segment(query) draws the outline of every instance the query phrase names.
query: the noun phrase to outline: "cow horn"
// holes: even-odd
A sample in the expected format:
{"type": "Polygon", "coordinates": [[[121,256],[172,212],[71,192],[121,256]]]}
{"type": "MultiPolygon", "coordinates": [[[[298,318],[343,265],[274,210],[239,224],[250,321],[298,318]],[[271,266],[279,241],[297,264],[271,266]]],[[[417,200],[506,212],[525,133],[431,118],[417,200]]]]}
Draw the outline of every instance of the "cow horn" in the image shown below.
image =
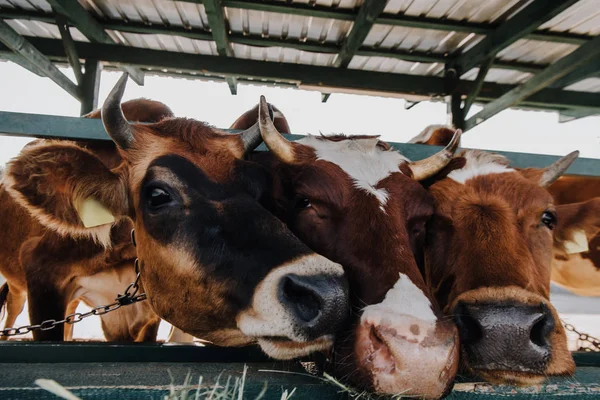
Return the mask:
{"type": "Polygon", "coordinates": [[[129,123],[123,114],[121,107],[121,101],[127,82],[128,74],[124,73],[109,94],[103,105],[101,112],[101,117],[105,130],[118,147],[124,150],[128,149],[132,144],[134,140],[131,127],[129,123]]]}
{"type": "Polygon", "coordinates": [[[458,129],[455,132],[451,140],[445,148],[439,152],[425,159],[410,163],[409,165],[413,174],[413,178],[418,181],[426,179],[434,175],[447,165],[453,157],[459,145],[462,130],[458,129]]]}
{"type": "Polygon", "coordinates": [[[579,155],[579,151],[574,151],[559,159],[551,165],[545,168],[543,173],[540,179],[539,184],[543,187],[547,187],[557,180],[561,176],[562,176],[579,155]]]}
{"type": "Polygon", "coordinates": [[[291,164],[295,163],[295,159],[294,150],[291,142],[284,138],[277,130],[272,121],[272,111],[268,105],[264,96],[261,96],[259,106],[259,120],[260,132],[263,140],[271,152],[273,152],[278,159],[285,163],[291,164]]]}
{"type": "MultiPolygon", "coordinates": [[[[260,124],[258,120],[254,125],[243,131],[239,134],[242,140],[244,147],[244,153],[251,152],[259,146],[263,140],[261,134],[260,124]]],[[[271,107],[269,103],[268,107],[270,120],[274,120],[274,115],[271,107]]]]}

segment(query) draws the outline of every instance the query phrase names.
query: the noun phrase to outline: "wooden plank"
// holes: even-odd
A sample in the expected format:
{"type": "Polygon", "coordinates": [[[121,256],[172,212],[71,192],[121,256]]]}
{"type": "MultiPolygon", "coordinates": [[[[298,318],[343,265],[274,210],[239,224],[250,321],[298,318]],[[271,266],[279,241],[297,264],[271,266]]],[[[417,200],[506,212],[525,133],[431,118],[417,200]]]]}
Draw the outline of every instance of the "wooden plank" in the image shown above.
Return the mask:
{"type": "Polygon", "coordinates": [[[80,93],[78,87],[66,76],[44,55],[22,36],[20,35],[4,21],[0,19],[0,42],[4,43],[8,48],[26,60],[28,64],[34,66],[37,71],[43,73],[44,76],[49,78],[75,98],[80,100],[80,93]]]}
{"type": "Polygon", "coordinates": [[[559,60],[521,85],[518,86],[502,96],[486,105],[482,110],[466,121],[465,128],[468,130],[481,123],[503,110],[517,104],[521,101],[552,84],[554,82],[592,60],[600,56],[600,35],[593,40],[580,47],[559,60]]]}
{"type": "Polygon", "coordinates": [[[65,51],[71,67],[75,76],[78,85],[82,85],[81,84],[83,80],[83,75],[81,65],[78,57],[73,38],[72,38],[68,21],[65,16],[60,14],[56,14],[56,24],[60,33],[63,43],[65,51]]]}
{"type": "MultiPolygon", "coordinates": [[[[109,140],[100,120],[93,120],[74,117],[55,116],[6,112],[0,112],[0,133],[13,136],[37,137],[42,138],[61,138],[75,140],[109,140]]],[[[536,167],[541,168],[549,165],[558,159],[558,156],[542,155],[500,151],[495,151],[511,160],[511,165],[522,168],[527,167],[536,167]]],[[[391,142],[390,144],[412,160],[418,160],[428,157],[441,149],[440,147],[423,145],[391,142]]],[[[600,160],[583,158],[578,158],[567,172],[570,174],[596,176],[600,176],[600,160]]],[[[289,135],[290,140],[297,140],[303,137],[302,135],[289,135]]],[[[257,150],[265,150],[264,143],[257,150]]],[[[565,154],[576,149],[565,149],[565,154]]],[[[366,132],[370,134],[377,134],[377,132],[366,132]]]]}

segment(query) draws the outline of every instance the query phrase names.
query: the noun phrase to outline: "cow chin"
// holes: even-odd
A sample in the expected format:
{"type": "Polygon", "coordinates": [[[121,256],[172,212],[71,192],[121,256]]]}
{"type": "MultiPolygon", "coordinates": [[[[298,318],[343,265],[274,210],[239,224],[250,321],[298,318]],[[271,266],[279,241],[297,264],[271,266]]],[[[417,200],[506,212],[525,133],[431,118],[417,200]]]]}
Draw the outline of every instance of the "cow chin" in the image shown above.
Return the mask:
{"type": "Polygon", "coordinates": [[[348,285],[341,266],[315,254],[311,254],[299,258],[274,269],[256,287],[250,307],[239,314],[237,318],[237,326],[243,334],[257,341],[261,347],[269,356],[279,359],[289,359],[304,356],[312,352],[329,349],[333,343],[333,335],[345,322],[349,315],[348,285]]]}
{"type": "Polygon", "coordinates": [[[270,357],[281,360],[288,360],[303,357],[313,353],[330,349],[333,344],[333,336],[328,335],[309,342],[296,342],[285,340],[281,340],[265,338],[258,338],[257,342],[263,351],[270,357]]]}
{"type": "Polygon", "coordinates": [[[463,364],[472,373],[492,383],[501,384],[513,384],[524,386],[539,384],[548,376],[572,375],[576,366],[568,349],[566,334],[556,311],[545,297],[515,286],[508,287],[486,287],[465,292],[455,300],[450,308],[460,332],[463,364]]]}

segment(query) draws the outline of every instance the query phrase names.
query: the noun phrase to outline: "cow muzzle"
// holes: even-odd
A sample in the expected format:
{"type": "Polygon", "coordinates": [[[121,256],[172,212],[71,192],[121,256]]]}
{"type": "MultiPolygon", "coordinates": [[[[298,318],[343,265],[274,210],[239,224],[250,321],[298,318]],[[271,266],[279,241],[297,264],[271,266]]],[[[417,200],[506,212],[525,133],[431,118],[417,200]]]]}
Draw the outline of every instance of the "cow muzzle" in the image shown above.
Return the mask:
{"type": "Polygon", "coordinates": [[[465,365],[473,372],[493,383],[509,383],[523,385],[535,384],[544,380],[547,375],[567,375],[573,372],[574,364],[566,344],[566,336],[555,311],[547,300],[540,296],[516,287],[505,288],[484,288],[465,293],[456,300],[452,313],[459,331],[465,365]]]}
{"type": "Polygon", "coordinates": [[[365,310],[356,332],[355,352],[360,372],[370,381],[370,389],[382,394],[392,395],[415,396],[421,398],[439,398],[450,390],[458,368],[459,357],[458,344],[458,336],[455,326],[449,321],[430,321],[382,310],[365,310]]]}
{"type": "Polygon", "coordinates": [[[454,311],[455,320],[460,332],[461,341],[468,356],[471,368],[478,370],[508,370],[539,374],[543,373],[550,359],[550,346],[549,337],[553,330],[555,322],[553,317],[544,304],[536,305],[508,304],[504,305],[490,304],[470,304],[459,302],[454,311]]]}
{"type": "Polygon", "coordinates": [[[326,350],[332,346],[335,332],[344,324],[350,313],[348,286],[342,267],[321,256],[313,254],[279,267],[268,274],[255,290],[251,308],[241,313],[237,320],[239,329],[246,335],[256,339],[261,348],[271,357],[279,359],[290,359],[300,357],[316,351],[326,350]]]}

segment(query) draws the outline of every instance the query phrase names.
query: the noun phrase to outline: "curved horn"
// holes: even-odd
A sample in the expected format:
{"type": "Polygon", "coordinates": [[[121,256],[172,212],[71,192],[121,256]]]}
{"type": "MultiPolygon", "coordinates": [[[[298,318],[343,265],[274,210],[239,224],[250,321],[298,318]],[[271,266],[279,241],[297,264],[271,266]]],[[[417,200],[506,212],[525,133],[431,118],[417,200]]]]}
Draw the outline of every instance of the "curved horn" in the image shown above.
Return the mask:
{"type": "Polygon", "coordinates": [[[547,187],[557,180],[561,176],[562,176],[579,155],[579,151],[574,151],[561,158],[548,167],[546,167],[540,179],[539,184],[543,187],[547,187]]]}
{"type": "Polygon", "coordinates": [[[413,178],[418,181],[426,179],[434,175],[447,165],[452,159],[459,145],[462,130],[458,129],[455,132],[451,140],[445,148],[439,152],[425,159],[410,163],[409,165],[413,173],[413,178]]]}
{"type": "MultiPolygon", "coordinates": [[[[250,152],[260,145],[263,139],[262,139],[259,120],[249,128],[243,131],[239,134],[242,140],[244,148],[244,153],[250,152]]],[[[270,105],[268,106],[270,119],[273,120],[273,113],[270,105]]]]}
{"type": "Polygon", "coordinates": [[[272,121],[272,111],[268,105],[264,96],[261,96],[259,106],[259,123],[261,136],[269,150],[274,153],[276,157],[284,163],[293,164],[295,163],[295,159],[294,150],[291,143],[280,134],[275,127],[272,121]]]}
{"type": "Polygon", "coordinates": [[[124,150],[130,147],[134,140],[130,124],[123,114],[121,107],[121,99],[125,89],[128,77],[128,73],[124,73],[109,94],[103,105],[101,112],[101,117],[105,130],[118,147],[124,150]]]}

